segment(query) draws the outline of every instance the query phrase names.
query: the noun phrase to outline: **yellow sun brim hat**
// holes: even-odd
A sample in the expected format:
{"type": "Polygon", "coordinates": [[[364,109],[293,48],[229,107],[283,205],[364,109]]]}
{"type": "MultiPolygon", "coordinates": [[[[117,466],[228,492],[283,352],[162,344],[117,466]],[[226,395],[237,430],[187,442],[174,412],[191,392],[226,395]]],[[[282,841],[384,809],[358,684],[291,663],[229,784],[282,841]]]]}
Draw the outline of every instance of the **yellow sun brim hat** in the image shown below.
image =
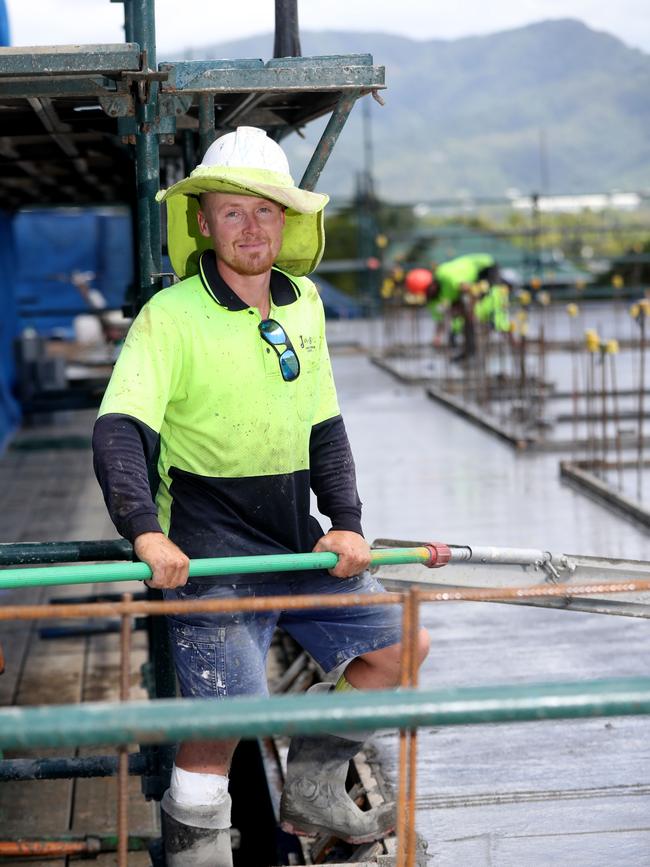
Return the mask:
{"type": "Polygon", "coordinates": [[[275,263],[280,268],[296,276],[303,276],[313,271],[320,261],[324,248],[324,208],[330,198],[326,195],[303,190],[295,185],[283,150],[259,128],[241,127],[216,140],[206,153],[202,162],[189,177],[158,193],[156,199],[167,204],[167,229],[169,257],[175,272],[181,279],[198,273],[198,259],[203,251],[212,247],[211,239],[203,236],[198,228],[199,194],[209,192],[220,192],[259,197],[271,200],[285,207],[285,223],[282,246],[275,263]]]}

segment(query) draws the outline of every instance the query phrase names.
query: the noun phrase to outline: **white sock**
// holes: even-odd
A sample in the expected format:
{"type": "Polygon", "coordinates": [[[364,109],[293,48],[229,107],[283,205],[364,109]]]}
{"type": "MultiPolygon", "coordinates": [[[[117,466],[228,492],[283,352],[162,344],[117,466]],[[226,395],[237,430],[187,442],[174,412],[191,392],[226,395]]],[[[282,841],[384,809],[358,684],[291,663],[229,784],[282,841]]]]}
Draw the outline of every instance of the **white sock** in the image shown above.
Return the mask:
{"type": "Polygon", "coordinates": [[[169,795],[177,804],[188,807],[207,806],[215,806],[224,801],[228,792],[228,776],[206,773],[191,772],[178,767],[174,764],[172,771],[169,795]]]}

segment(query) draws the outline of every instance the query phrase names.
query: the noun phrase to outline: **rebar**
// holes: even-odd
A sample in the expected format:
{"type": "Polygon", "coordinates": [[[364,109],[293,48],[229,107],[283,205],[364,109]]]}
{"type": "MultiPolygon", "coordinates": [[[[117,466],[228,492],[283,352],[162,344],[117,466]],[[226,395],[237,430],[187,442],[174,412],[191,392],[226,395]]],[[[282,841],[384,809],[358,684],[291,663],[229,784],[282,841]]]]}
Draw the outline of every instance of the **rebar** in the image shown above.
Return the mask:
{"type": "MultiPolygon", "coordinates": [[[[409,770],[410,766],[409,758],[411,746],[410,731],[400,728],[399,739],[399,776],[397,810],[397,862],[396,867],[406,867],[407,829],[410,812],[409,770]]],[[[404,604],[402,610],[402,627],[400,685],[402,689],[410,687],[411,669],[411,655],[413,651],[413,613],[412,606],[404,604]]]]}
{"type": "MultiPolygon", "coordinates": [[[[410,750],[409,751],[408,800],[408,811],[406,827],[406,867],[414,867],[416,855],[416,835],[415,812],[417,789],[417,728],[411,728],[408,733],[410,750]]],[[[413,689],[418,688],[418,678],[420,661],[418,652],[419,646],[419,592],[417,588],[411,588],[403,608],[411,608],[411,634],[409,642],[409,686],[413,689]]]]}
{"type": "Polygon", "coordinates": [[[607,393],[607,370],[605,348],[604,341],[601,345],[600,357],[601,371],[601,407],[602,417],[601,421],[602,441],[601,459],[604,465],[608,460],[608,416],[607,393]]]}
{"type": "MultiPolygon", "coordinates": [[[[91,616],[106,617],[128,614],[161,615],[200,613],[228,613],[245,611],[302,610],[313,608],[401,604],[404,593],[387,592],[374,594],[346,594],[344,598],[325,594],[294,596],[255,597],[251,599],[143,601],[65,605],[7,605],[0,608],[0,621],[39,619],[73,619],[91,616]]],[[[584,585],[542,584],[529,587],[477,588],[438,590],[421,590],[420,600],[430,602],[494,601],[531,598],[560,597],[568,598],[606,594],[641,592],[650,591],[650,580],[631,579],[627,581],[597,583],[584,585]]]]}
{"type": "Polygon", "coordinates": [[[642,306],[639,314],[640,336],[639,385],[638,412],[639,416],[638,421],[637,467],[637,499],[641,504],[643,495],[643,451],[644,447],[643,438],[644,397],[645,385],[645,355],[646,343],[645,326],[646,322],[645,307],[642,306]]]}
{"type": "MultiPolygon", "coordinates": [[[[118,794],[117,826],[118,838],[118,867],[128,867],[128,779],[129,775],[128,762],[128,744],[123,744],[118,747],[118,774],[117,778],[118,794]]],[[[131,653],[132,618],[126,611],[121,618],[120,641],[120,702],[128,702],[130,693],[131,653]]],[[[121,600],[126,604],[133,602],[132,594],[124,593],[121,600]]]]}
{"type": "Polygon", "coordinates": [[[618,471],[618,488],[619,492],[623,492],[623,465],[621,435],[620,424],[620,407],[617,383],[616,361],[616,357],[615,353],[610,353],[610,369],[611,391],[615,429],[616,466],[618,471]]]}

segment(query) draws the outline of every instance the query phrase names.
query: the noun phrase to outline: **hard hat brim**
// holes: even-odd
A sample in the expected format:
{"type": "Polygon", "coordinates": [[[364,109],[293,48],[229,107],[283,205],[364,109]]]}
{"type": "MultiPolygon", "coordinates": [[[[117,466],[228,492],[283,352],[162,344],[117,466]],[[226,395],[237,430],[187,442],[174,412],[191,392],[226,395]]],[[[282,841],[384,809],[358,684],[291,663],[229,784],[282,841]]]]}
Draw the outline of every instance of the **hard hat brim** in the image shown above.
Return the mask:
{"type": "Polygon", "coordinates": [[[199,166],[189,177],[158,193],[156,199],[167,204],[168,251],[174,272],[182,279],[197,273],[199,256],[204,250],[212,247],[211,239],[203,236],[199,230],[197,217],[200,206],[198,197],[202,193],[217,192],[254,196],[271,200],[286,208],[282,247],[275,263],[278,267],[296,276],[302,276],[312,272],[320,262],[324,249],[324,217],[323,210],[330,198],[326,195],[303,190],[295,186],[290,176],[262,170],[199,166]]]}
{"type": "Polygon", "coordinates": [[[158,193],[156,199],[161,202],[178,195],[196,196],[206,192],[220,192],[256,196],[277,202],[299,213],[315,213],[323,209],[330,199],[327,195],[309,191],[296,187],[290,175],[286,175],[261,169],[217,167],[199,165],[189,177],[158,193]]]}

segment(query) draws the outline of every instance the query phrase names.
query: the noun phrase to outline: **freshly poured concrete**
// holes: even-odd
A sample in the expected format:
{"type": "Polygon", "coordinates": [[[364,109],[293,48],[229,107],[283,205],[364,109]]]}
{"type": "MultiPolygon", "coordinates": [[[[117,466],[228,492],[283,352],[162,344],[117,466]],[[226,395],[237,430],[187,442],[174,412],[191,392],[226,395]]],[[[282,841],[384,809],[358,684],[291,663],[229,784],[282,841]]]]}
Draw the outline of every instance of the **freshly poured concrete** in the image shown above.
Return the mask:
{"type": "MultiPolygon", "coordinates": [[[[418,832],[427,839],[433,864],[448,867],[519,867],[572,864],[587,867],[650,864],[650,770],[649,719],[640,717],[458,727],[420,731],[418,753],[418,832]]],[[[359,355],[334,352],[334,366],[342,409],[355,455],[367,537],[441,541],[457,544],[522,546],[565,552],[649,559],[648,536],[558,481],[558,455],[516,455],[510,447],[427,399],[421,387],[399,385],[359,355]]],[[[646,620],[491,604],[461,603],[425,606],[422,618],[432,637],[432,650],[421,671],[421,684],[431,687],[589,679],[647,674],[650,667],[650,626],[646,620]]],[[[395,733],[381,733],[376,739],[388,777],[397,781],[395,733]]],[[[337,328],[330,329],[331,344],[354,334],[349,323],[337,328]]]]}

